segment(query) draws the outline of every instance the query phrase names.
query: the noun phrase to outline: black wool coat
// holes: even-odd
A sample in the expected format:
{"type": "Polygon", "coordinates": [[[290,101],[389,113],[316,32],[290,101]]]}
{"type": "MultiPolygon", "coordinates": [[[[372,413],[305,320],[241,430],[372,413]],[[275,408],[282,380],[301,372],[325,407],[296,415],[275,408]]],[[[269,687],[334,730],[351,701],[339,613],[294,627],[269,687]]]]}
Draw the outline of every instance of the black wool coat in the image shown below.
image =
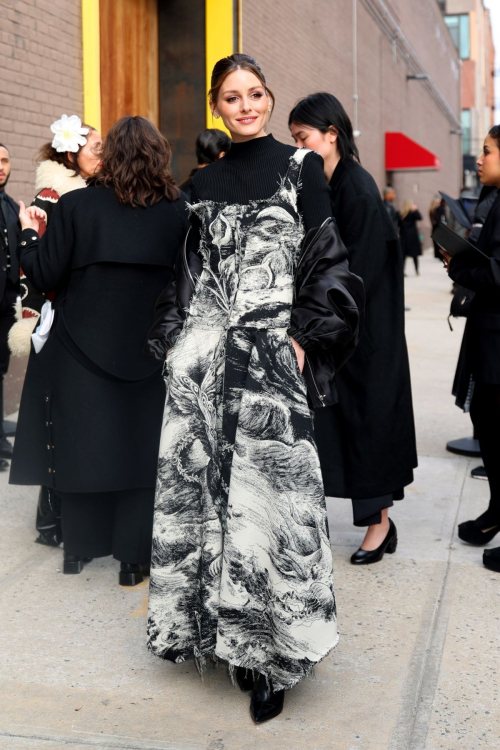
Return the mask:
{"type": "MultiPolygon", "coordinates": [[[[14,230],[9,232],[7,228],[3,226],[4,223],[3,218],[0,224],[0,300],[3,298],[8,278],[16,285],[19,283],[19,267],[16,254],[16,244],[21,231],[20,223],[18,221],[14,230]],[[7,257],[8,251],[10,255],[11,269],[7,267],[7,257]]],[[[11,197],[5,194],[6,201],[9,205],[12,217],[19,214],[19,206],[11,197]]]]}
{"type": "Polygon", "coordinates": [[[416,257],[422,254],[422,249],[417,222],[422,220],[422,216],[418,210],[411,211],[403,218],[399,218],[400,238],[403,251],[403,255],[407,257],[416,257]]]}
{"type": "Polygon", "coordinates": [[[44,292],[55,291],[55,319],[47,341],[38,355],[32,347],[22,397],[10,481],[15,484],[47,485],[63,492],[105,492],[155,486],[157,459],[165,392],[160,363],[143,354],[144,342],[153,318],[156,299],[172,277],[176,256],[187,230],[187,214],[184,197],[172,203],[164,199],[147,208],[122,206],[112,188],[90,186],[61,196],[42,240],[31,230],[22,231],[19,251],[22,268],[33,285],[44,292]]]}
{"type": "Polygon", "coordinates": [[[337,381],[339,403],[334,407],[315,410],[316,434],[323,474],[326,494],[335,497],[368,498],[396,492],[413,481],[413,469],[417,464],[415,435],[409,366],[404,327],[404,285],[401,247],[392,223],[371,175],[357,163],[349,159],[343,159],[338,164],[331,181],[333,215],[337,222],[341,237],[347,248],[350,271],[363,279],[366,295],[365,326],[357,351],[338,374],[337,381]]]}
{"type": "Polygon", "coordinates": [[[449,268],[449,276],[458,284],[476,293],[471,303],[461,353],[465,363],[465,371],[471,374],[475,382],[487,384],[500,384],[500,192],[490,209],[480,235],[477,246],[484,255],[471,250],[460,254],[452,259],[449,268]]]}

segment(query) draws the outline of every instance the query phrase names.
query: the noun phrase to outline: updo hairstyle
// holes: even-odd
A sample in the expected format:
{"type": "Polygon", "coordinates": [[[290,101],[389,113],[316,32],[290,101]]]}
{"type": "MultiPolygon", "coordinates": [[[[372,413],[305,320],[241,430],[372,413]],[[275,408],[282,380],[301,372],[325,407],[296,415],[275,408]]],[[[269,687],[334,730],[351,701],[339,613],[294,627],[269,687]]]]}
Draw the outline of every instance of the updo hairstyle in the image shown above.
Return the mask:
{"type": "Polygon", "coordinates": [[[265,76],[261,68],[255,59],[245,54],[239,53],[235,53],[218,61],[213,68],[211,79],[211,87],[208,93],[209,100],[211,104],[216,105],[219,97],[221,87],[227,77],[233,72],[237,70],[247,70],[254,74],[260,82],[264,88],[268,97],[271,101],[271,114],[274,108],[275,102],[274,95],[267,85],[265,76]]]}

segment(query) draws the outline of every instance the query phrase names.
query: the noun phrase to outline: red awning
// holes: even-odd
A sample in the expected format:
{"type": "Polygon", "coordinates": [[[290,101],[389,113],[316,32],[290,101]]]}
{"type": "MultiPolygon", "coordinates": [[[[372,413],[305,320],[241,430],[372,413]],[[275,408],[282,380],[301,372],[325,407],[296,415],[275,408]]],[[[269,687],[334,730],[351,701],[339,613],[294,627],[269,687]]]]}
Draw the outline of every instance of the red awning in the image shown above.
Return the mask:
{"type": "Polygon", "coordinates": [[[440,158],[402,133],[398,132],[389,132],[385,134],[385,171],[417,170],[441,170],[441,163],[440,158]]]}

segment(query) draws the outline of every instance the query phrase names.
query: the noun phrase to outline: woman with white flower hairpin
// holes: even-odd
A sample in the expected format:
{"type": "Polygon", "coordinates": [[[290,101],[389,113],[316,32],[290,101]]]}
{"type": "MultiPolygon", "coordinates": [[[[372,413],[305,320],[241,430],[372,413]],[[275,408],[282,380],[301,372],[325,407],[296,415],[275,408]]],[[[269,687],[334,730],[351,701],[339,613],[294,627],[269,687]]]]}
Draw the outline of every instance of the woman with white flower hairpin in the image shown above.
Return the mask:
{"type": "Polygon", "coordinates": [[[143,354],[142,350],[157,298],[172,276],[175,257],[186,232],[185,202],[169,171],[170,147],[155,125],[140,117],[124,117],[110,128],[100,155],[100,168],[84,190],[74,190],[60,197],[45,233],[40,240],[40,208],[19,208],[22,231],[18,252],[22,268],[34,286],[44,292],[56,291],[53,303],[54,321],[41,348],[42,330],[38,330],[32,347],[22,397],[10,481],[15,484],[44,485],[60,493],[65,573],[80,573],[90,558],[112,555],[121,563],[119,580],[122,585],[140,584],[149,567],[156,468],[164,395],[162,365],[143,354]]]}
{"type": "MultiPolygon", "coordinates": [[[[61,196],[72,191],[86,187],[86,182],[98,169],[102,144],[101,136],[95,128],[82,122],[77,115],[68,116],[64,114],[51,125],[53,140],[45,144],[39,151],[39,162],[36,173],[35,183],[36,195],[32,203],[45,211],[46,215],[45,226],[49,223],[55,207],[61,196]]],[[[17,321],[9,332],[9,346],[13,355],[21,357],[29,355],[31,347],[31,336],[39,320],[42,307],[51,294],[45,295],[33,286],[21,270],[21,297],[16,312],[17,321]]],[[[39,495],[36,518],[37,542],[49,546],[58,546],[62,541],[61,518],[61,501],[59,496],[51,487],[41,486],[39,495]]],[[[42,225],[40,235],[45,231],[42,225]]]]}

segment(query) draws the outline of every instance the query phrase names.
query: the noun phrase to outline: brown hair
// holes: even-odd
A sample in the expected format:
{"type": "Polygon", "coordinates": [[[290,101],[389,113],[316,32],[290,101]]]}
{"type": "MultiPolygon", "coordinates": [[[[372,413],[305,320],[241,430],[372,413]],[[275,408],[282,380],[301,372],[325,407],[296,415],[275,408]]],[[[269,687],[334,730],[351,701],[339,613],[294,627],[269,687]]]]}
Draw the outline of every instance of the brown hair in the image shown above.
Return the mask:
{"type": "Polygon", "coordinates": [[[113,125],[108,132],[103,146],[100,171],[88,182],[98,186],[114,187],[120,203],[145,207],[159,201],[164,197],[171,201],[175,200],[181,195],[170,172],[171,150],[167,140],[153,123],[140,116],[124,116],[113,125]]]}
{"type": "Polygon", "coordinates": [[[237,53],[219,60],[214,66],[211,77],[211,87],[208,93],[209,101],[215,105],[218,99],[221,87],[228,75],[237,70],[248,70],[256,76],[264,88],[268,96],[272,101],[272,110],[274,109],[275,99],[274,95],[267,85],[265,75],[256,60],[247,55],[241,53],[237,53]]]}
{"type": "MultiPolygon", "coordinates": [[[[75,174],[75,176],[80,174],[80,168],[78,162],[78,154],[83,146],[79,147],[78,151],[73,154],[75,160],[71,160],[67,152],[57,152],[50,141],[41,147],[37,158],[39,162],[50,160],[64,165],[67,169],[72,170],[75,174]]],[[[82,128],[88,128],[89,130],[87,137],[89,136],[91,132],[95,132],[95,128],[82,122],[82,128]]]]}

